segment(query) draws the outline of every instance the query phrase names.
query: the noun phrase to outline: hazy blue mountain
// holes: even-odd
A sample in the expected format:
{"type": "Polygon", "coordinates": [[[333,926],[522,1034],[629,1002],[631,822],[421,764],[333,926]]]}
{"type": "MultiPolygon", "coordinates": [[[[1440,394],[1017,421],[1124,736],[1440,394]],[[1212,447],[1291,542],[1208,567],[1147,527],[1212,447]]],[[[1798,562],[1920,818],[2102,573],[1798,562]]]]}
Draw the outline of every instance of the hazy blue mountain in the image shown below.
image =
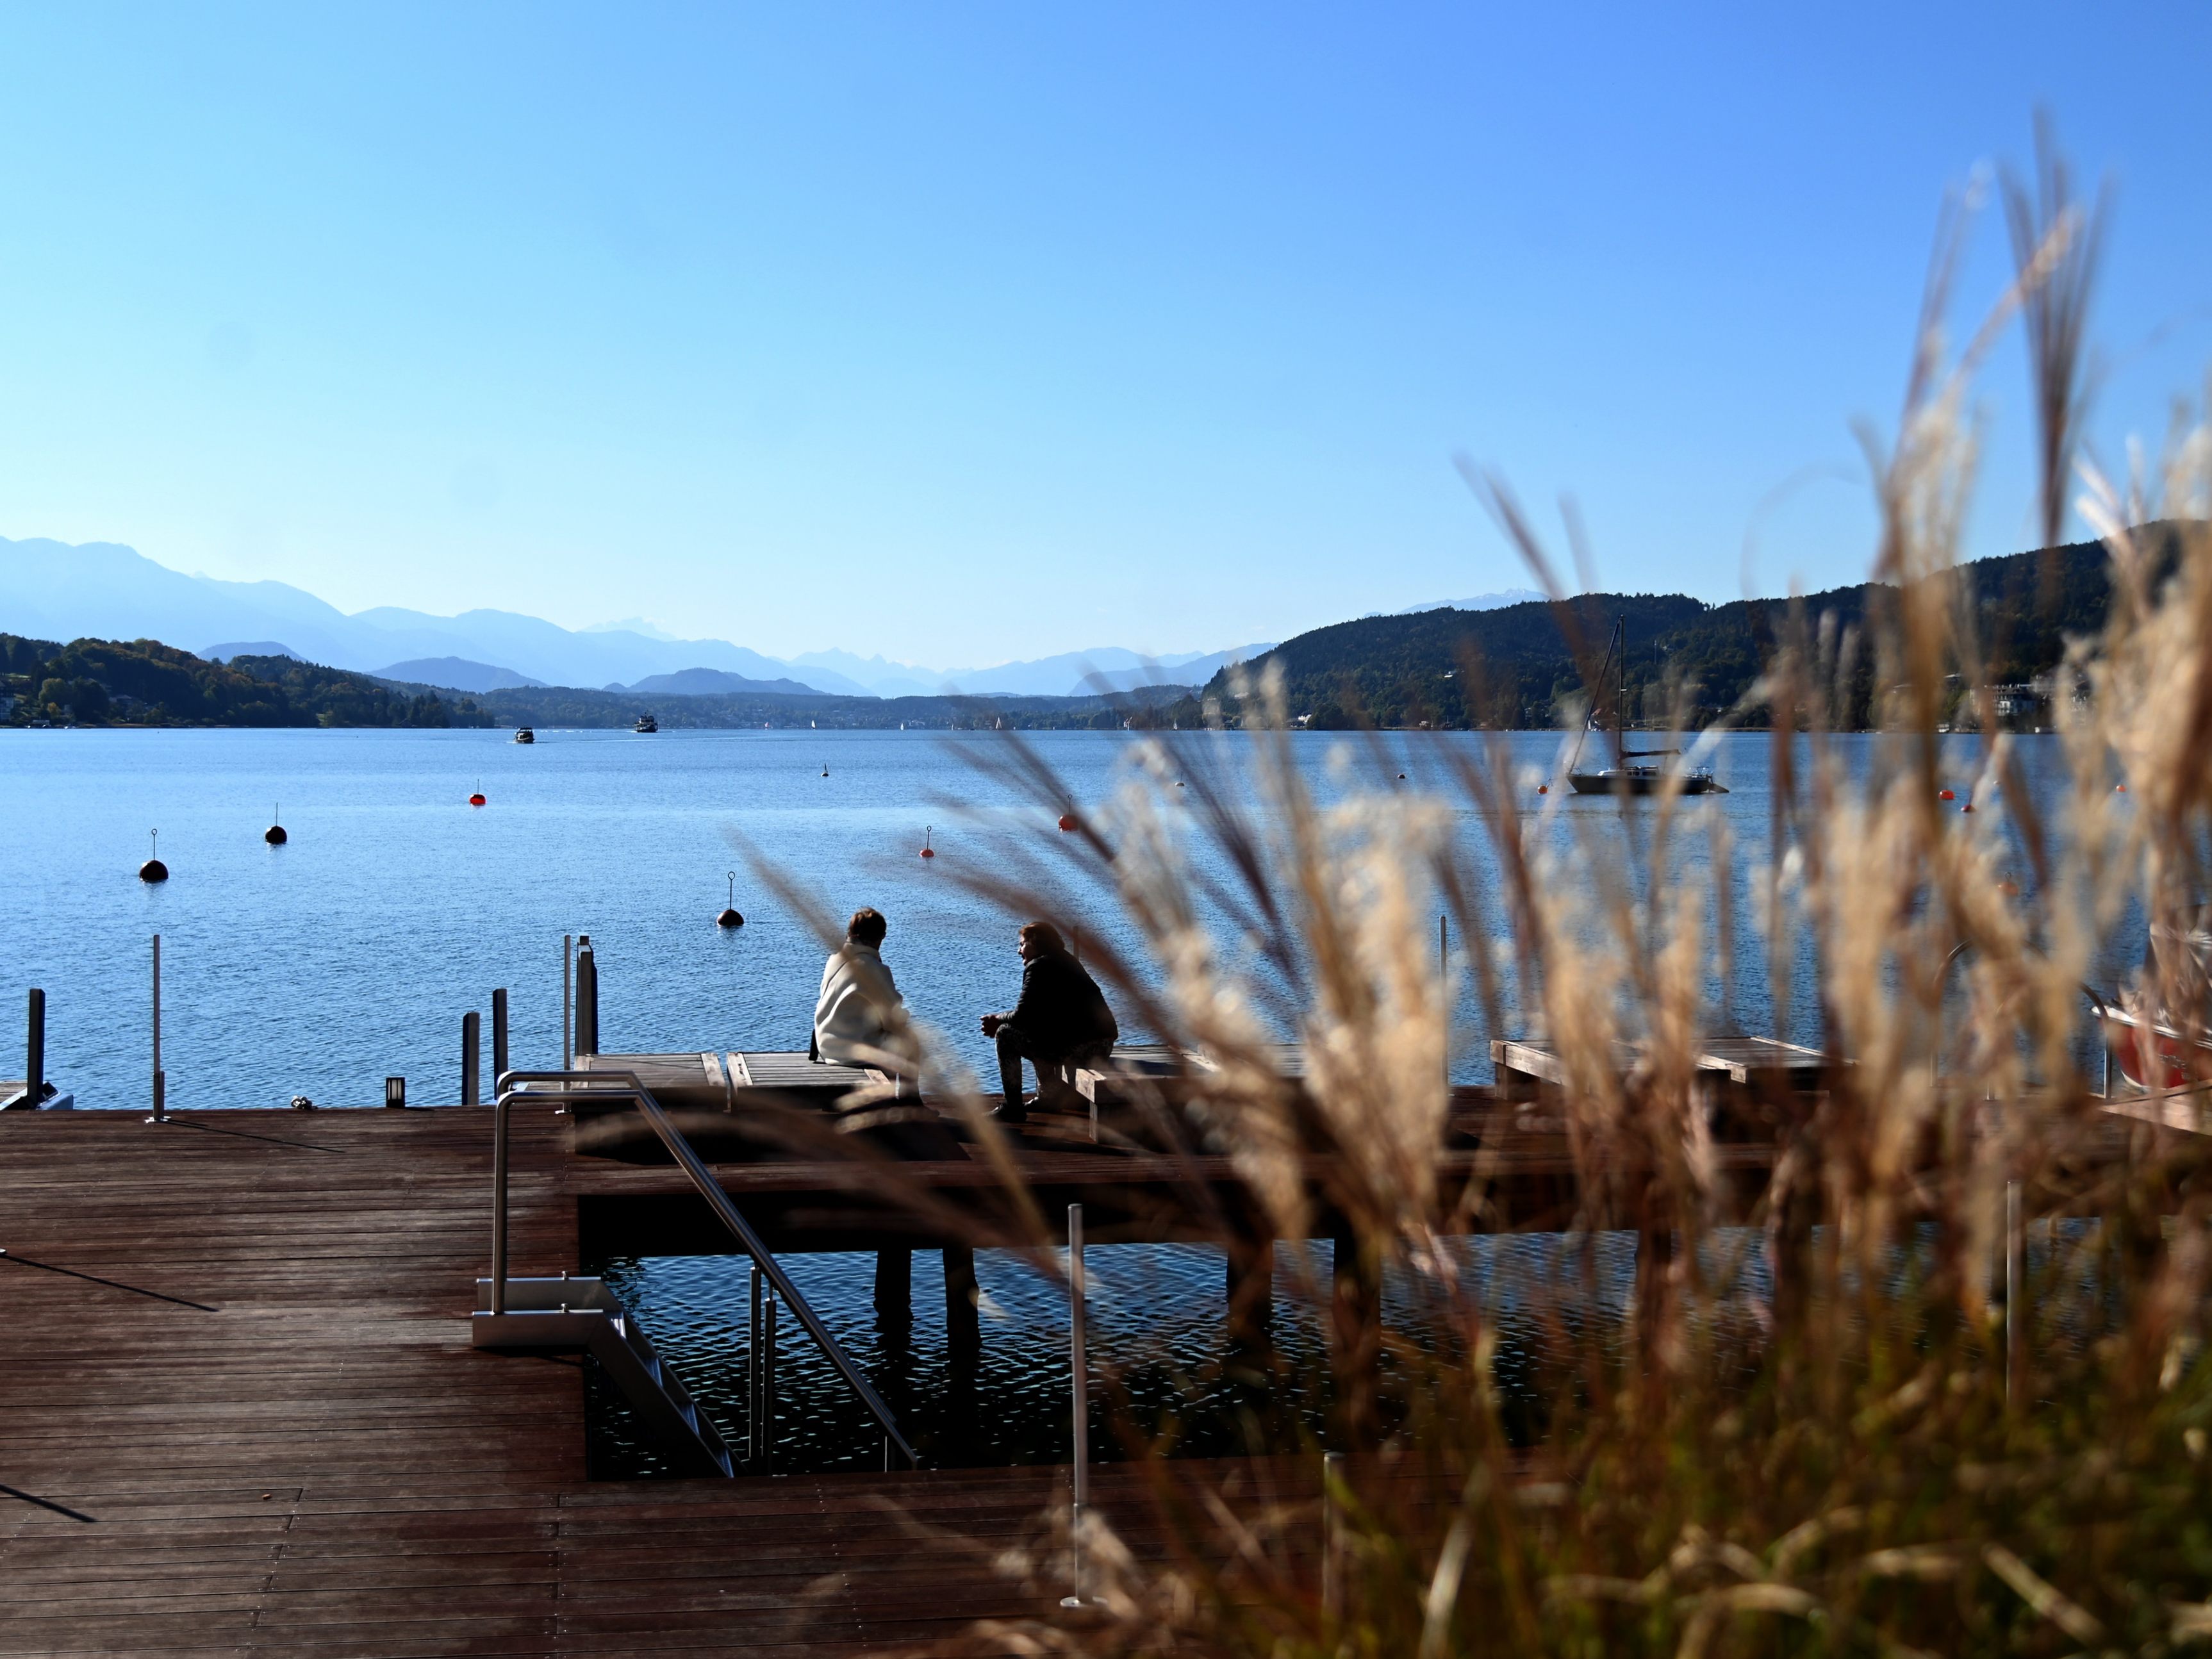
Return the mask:
{"type": "Polygon", "coordinates": [[[1427,602],[1407,607],[1395,614],[1413,615],[1431,611],[1449,609],[1464,611],[1480,611],[1506,608],[1521,604],[1546,600],[1548,595],[1535,590],[1515,588],[1458,599],[1427,602]]]}
{"type": "Polygon", "coordinates": [[[301,654],[282,642],[271,641],[228,642],[208,646],[195,653],[208,661],[226,664],[235,657],[246,656],[281,657],[304,661],[301,654]]]}
{"type": "Polygon", "coordinates": [[[686,696],[741,694],[812,695],[817,689],[786,677],[768,680],[749,678],[719,670],[700,667],[648,677],[626,687],[609,687],[611,690],[686,696]]]}
{"type": "Polygon", "coordinates": [[[1111,690],[1156,684],[1202,684],[1224,665],[1257,656],[1273,647],[1264,642],[1220,652],[1170,653],[1153,659],[1121,647],[1103,647],[1040,659],[981,666],[937,669],[839,651],[809,653],[793,659],[794,668],[810,678],[825,670],[841,673],[878,696],[933,696],[953,690],[969,695],[1006,696],[1089,695],[1095,690],[1094,676],[1111,690]]]}
{"type": "Polygon", "coordinates": [[[453,656],[409,659],[374,671],[375,678],[476,693],[483,693],[510,687],[538,687],[547,684],[510,669],[453,656]]]}
{"type": "Polygon", "coordinates": [[[889,660],[879,655],[864,658],[841,649],[804,653],[790,659],[793,668],[813,683],[818,675],[833,675],[867,694],[887,697],[935,694],[944,677],[936,670],[889,660]]]}
{"type": "Polygon", "coordinates": [[[1095,653],[1092,670],[1079,677],[1069,695],[1085,695],[1103,689],[1121,692],[1155,684],[1206,684],[1218,671],[1237,663],[1252,660],[1274,648],[1274,642],[1259,642],[1209,653],[1170,655],[1152,664],[1131,667],[1107,667],[1094,659],[1115,653],[1095,653]]]}
{"type": "MultiPolygon", "coordinates": [[[[197,651],[216,641],[283,641],[292,655],[333,667],[374,674],[395,663],[449,658],[505,667],[522,681],[592,687],[696,667],[715,668],[760,681],[793,677],[784,663],[724,641],[668,641],[618,629],[578,632],[515,613],[483,610],[449,617],[386,606],[349,616],[304,591],[276,581],[233,582],[176,572],[121,544],[0,539],[0,629],[41,638],[156,639],[197,651]]],[[[817,690],[867,696],[866,689],[830,672],[812,671],[795,676],[817,690]]]]}
{"type": "MultiPolygon", "coordinates": [[[[755,685],[786,681],[836,696],[935,696],[952,688],[969,695],[1053,696],[1086,693],[1094,671],[1116,689],[1153,683],[1200,683],[1225,662],[1270,648],[1258,644],[1224,653],[1169,654],[1153,665],[1129,649],[1106,647],[981,667],[933,669],[831,649],[785,662],[723,640],[674,640],[650,623],[605,623],[574,631],[533,617],[484,608],[447,617],[391,606],[348,615],[305,591],[276,581],[234,582],[175,572],[122,544],[0,540],[0,629],[44,639],[153,639],[197,652],[254,654],[281,640],[285,653],[330,667],[385,676],[404,666],[454,660],[513,676],[501,684],[582,687],[623,686],[693,670],[714,671],[755,685]]],[[[473,681],[446,680],[463,690],[473,681]]]]}

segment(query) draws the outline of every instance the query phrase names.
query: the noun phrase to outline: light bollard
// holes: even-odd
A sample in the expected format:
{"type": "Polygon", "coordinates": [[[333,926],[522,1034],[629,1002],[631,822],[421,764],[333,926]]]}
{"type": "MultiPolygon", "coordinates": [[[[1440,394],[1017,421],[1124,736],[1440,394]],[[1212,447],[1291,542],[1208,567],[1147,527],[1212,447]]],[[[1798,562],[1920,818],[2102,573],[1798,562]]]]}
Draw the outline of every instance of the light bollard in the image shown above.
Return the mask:
{"type": "Polygon", "coordinates": [[[166,1117],[166,1079],[161,1054],[161,936],[157,933],[152,935],[151,971],[151,1112],[147,1122],[161,1122],[166,1117]]]}
{"type": "Polygon", "coordinates": [[[574,1000],[573,961],[574,935],[563,934],[562,1055],[562,1069],[565,1071],[574,1070],[574,1000]]]}
{"type": "Polygon", "coordinates": [[[1068,1276],[1071,1316],[1071,1399],[1073,1443],[1071,1490],[1070,1554],[1073,1594],[1062,1598],[1062,1607],[1077,1607],[1085,1604],[1085,1579],[1082,1535],[1088,1504],[1088,1435],[1085,1269],[1082,1204],[1068,1206],[1068,1276]]]}

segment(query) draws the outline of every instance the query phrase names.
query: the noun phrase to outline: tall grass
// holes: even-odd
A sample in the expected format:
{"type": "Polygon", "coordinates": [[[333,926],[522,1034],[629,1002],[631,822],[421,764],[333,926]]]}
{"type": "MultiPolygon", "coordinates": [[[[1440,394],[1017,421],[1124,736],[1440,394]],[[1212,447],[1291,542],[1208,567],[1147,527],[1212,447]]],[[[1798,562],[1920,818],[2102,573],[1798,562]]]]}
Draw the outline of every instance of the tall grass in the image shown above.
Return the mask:
{"type": "MultiPolygon", "coordinates": [[[[2098,1094],[2082,983],[2120,929],[2142,926],[2152,945],[2139,974],[2103,993],[2204,1040],[2206,860],[2212,796],[2212,438],[2198,425],[2124,482],[2079,465],[2082,340],[2097,231],[2048,157],[2039,195],[2012,193],[2018,283],[1954,355],[1943,333],[1965,219],[1946,218],[1896,433],[1866,442],[1881,531],[1869,562],[1891,591],[1862,632],[1799,612],[1754,695],[1773,708],[1770,844],[1741,848],[1697,803],[1670,794],[1564,829],[1498,740],[1438,752],[1431,776],[1400,784],[1378,747],[1347,751],[1348,788],[1320,800],[1296,759],[1273,681],[1250,687],[1239,732],[1161,742],[1115,799],[1078,804],[1038,754],[1012,742],[988,763],[1052,815],[1075,811],[1080,828],[975,879],[1012,913],[1085,921],[1085,957],[1137,1025],[1212,1061],[1190,1104],[1148,1103],[1155,1144],[1231,1158],[1265,1230],[1288,1240],[1336,1230],[1339,1280],[1308,1287],[1340,1329],[1336,1565],[1320,1545],[1318,1498],[1162,1497],[1174,1551],[1125,1548],[1110,1516],[1089,1522],[1090,1607],[976,1632],[975,1646],[1108,1654],[2168,1652],[2212,1636],[2212,1377],[2200,1356],[2208,1222],[2195,1092],[2115,1109],[2098,1094]],[[1954,567],[1978,463],[1972,378],[2014,313],[2028,319],[2045,535],[2073,492],[2110,550],[2115,604],[2104,636],[2071,643],[2053,708],[2068,785],[2039,799],[1994,717],[1984,719],[1971,815],[1942,800],[1937,723],[1953,673],[1977,684],[1982,652],[1954,567]],[[1779,1036],[1810,1024],[1832,1063],[1820,1091],[1722,1104],[1694,1055],[1727,1019],[1711,951],[1735,939],[1738,885],[1754,894],[1779,1036]],[[1521,1291],[1546,1324],[1542,1352],[1503,1377],[1496,1316],[1463,1236],[1508,1224],[1504,1145],[1553,1146],[1569,1173],[1553,1275],[1521,1291]],[[1520,1024],[1556,1047],[1571,1081],[1540,1102],[1492,1110],[1457,1176],[1440,1154],[1480,1102],[1445,1087],[1450,997],[1433,957],[1438,908],[1455,916],[1466,975],[1493,1031],[1520,1024]],[[1853,678],[1871,665],[1884,732],[1856,769],[1831,738],[1853,678]],[[1377,1328],[1371,1289],[1386,1274],[1435,1312],[1430,1340],[1377,1328]],[[1598,1242],[1634,1237],[1633,1291],[1621,1319],[1604,1315],[1598,1242]],[[1304,1077],[1282,1078],[1271,1042],[1287,1029],[1304,1045],[1304,1077]],[[2005,1262],[2027,1261],[2007,1319],[2005,1262]],[[1817,1006],[1791,1009],[1801,962],[1817,1006]]],[[[1469,469],[1488,505],[1555,594],[1552,561],[1504,487],[1469,469]]],[[[1012,1179],[1015,1164],[949,1063],[936,1066],[1012,1179]]]]}

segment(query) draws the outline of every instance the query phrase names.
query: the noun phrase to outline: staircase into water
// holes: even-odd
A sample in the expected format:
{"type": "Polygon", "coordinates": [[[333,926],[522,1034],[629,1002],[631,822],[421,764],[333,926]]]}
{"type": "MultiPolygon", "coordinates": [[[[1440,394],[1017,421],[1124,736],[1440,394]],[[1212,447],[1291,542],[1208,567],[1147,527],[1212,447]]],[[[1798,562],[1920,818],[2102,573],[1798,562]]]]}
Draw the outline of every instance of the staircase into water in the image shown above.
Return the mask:
{"type": "Polygon", "coordinates": [[[599,1278],[564,1275],[557,1278],[508,1278],[505,1283],[504,1311],[494,1311],[493,1280],[477,1279],[477,1307],[471,1321],[471,1345],[480,1349],[589,1352],[659,1440],[678,1458],[685,1473],[730,1478],[736,1473],[732,1455],[715,1424],[696,1402],[611,1290],[599,1278]]]}

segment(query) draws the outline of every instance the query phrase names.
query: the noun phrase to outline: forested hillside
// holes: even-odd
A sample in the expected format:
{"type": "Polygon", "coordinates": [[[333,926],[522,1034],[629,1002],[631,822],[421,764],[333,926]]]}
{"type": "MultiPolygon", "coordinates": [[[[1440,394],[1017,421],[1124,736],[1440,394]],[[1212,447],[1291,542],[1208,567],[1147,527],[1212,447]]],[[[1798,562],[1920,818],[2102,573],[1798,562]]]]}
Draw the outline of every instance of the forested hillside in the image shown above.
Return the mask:
{"type": "MultiPolygon", "coordinates": [[[[1733,708],[1752,690],[1787,629],[1790,601],[1759,599],[1714,606],[1681,595],[1599,593],[1581,595],[1559,606],[1541,602],[1480,612],[1444,611],[1364,618],[1315,630],[1285,642],[1250,665],[1280,665],[1292,715],[1316,727],[1440,726],[1533,728],[1555,725],[1564,707],[1588,695],[1565,628],[1580,629],[1587,650],[1600,656],[1617,618],[1626,624],[1626,718],[1665,722],[1682,696],[1692,726],[1707,724],[1733,708]]],[[[1959,570],[1983,659],[1982,678],[1989,684],[2029,683],[2058,665],[2067,637],[2101,630],[2111,592],[2102,544],[2086,543],[1972,562],[1959,570]]],[[[1874,583],[1808,595],[1802,601],[1809,627],[1831,616],[1839,631],[1863,622],[1869,606],[1887,602],[1894,590],[1874,583]]],[[[1858,726],[1872,721],[1873,665],[1861,660],[1847,718],[1858,726]]],[[[1234,714],[1230,677],[1224,671],[1206,690],[1234,714]]],[[[1769,711],[1753,706],[1737,716],[1746,725],[1765,725],[1769,711]]]]}
{"type": "Polygon", "coordinates": [[[471,698],[447,698],[424,688],[401,688],[365,676],[278,657],[240,657],[221,665],[157,641],[82,639],[65,644],[0,633],[0,696],[13,699],[5,720],[19,726],[38,721],[84,725],[377,727],[487,726],[493,717],[471,698]]]}

